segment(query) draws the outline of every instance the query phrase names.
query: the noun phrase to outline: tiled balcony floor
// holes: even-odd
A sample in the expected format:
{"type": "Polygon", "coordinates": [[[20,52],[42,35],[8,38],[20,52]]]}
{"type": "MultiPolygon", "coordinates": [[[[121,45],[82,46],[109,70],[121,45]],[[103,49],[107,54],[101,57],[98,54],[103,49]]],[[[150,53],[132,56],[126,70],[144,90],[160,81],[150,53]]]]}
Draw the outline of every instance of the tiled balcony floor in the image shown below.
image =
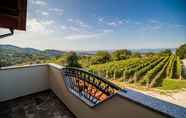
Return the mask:
{"type": "Polygon", "coordinates": [[[75,117],[68,109],[55,95],[52,91],[48,90],[46,91],[30,95],[12,100],[0,103],[0,118],[75,118],[75,117]]]}

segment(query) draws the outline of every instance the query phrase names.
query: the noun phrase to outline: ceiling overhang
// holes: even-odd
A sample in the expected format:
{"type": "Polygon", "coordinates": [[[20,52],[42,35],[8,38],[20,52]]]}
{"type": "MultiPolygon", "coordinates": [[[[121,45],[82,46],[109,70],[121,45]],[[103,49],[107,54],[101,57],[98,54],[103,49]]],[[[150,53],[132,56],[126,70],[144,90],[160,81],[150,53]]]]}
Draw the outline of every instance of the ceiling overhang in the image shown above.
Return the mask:
{"type": "Polygon", "coordinates": [[[20,30],[26,30],[26,20],[27,4],[27,0],[0,0],[0,27],[3,28],[13,29],[20,30]]]}

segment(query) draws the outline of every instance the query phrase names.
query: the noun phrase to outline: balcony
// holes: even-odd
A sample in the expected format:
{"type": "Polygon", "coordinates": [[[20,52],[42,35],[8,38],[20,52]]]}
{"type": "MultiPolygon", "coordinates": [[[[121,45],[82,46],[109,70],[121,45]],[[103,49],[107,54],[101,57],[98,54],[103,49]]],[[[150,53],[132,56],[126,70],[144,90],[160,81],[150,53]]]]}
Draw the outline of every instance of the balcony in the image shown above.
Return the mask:
{"type": "Polygon", "coordinates": [[[129,89],[122,89],[106,80],[84,70],[76,68],[68,68],[53,64],[45,64],[43,65],[35,65],[16,67],[5,67],[0,69],[0,117],[7,118],[11,117],[16,118],[29,118],[34,117],[38,118],[42,117],[51,118],[71,118],[75,117],[80,118],[124,118],[122,117],[131,118],[164,118],[168,117],[185,118],[186,116],[186,109],[182,107],[157,99],[129,89]]]}

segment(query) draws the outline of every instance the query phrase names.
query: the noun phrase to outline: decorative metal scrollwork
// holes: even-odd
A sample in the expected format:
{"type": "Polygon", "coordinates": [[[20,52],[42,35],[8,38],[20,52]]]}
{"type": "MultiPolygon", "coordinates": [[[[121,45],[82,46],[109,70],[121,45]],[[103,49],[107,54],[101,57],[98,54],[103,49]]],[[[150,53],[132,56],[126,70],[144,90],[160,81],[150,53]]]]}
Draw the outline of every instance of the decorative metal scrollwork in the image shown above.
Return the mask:
{"type": "Polygon", "coordinates": [[[118,91],[122,89],[112,83],[102,78],[97,76],[98,75],[93,74],[81,69],[69,67],[67,67],[62,70],[66,86],[69,90],[69,91],[77,96],[86,103],[91,106],[93,106],[107,99],[113,95],[118,91]]]}

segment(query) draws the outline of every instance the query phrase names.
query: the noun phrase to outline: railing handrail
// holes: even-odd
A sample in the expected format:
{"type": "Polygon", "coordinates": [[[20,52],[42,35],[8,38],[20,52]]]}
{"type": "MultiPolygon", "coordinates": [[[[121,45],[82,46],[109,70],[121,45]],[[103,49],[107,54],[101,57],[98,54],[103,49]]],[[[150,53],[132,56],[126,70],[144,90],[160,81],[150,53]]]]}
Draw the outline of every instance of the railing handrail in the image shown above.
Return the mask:
{"type": "MultiPolygon", "coordinates": [[[[113,88],[117,90],[122,90],[122,88],[120,88],[120,87],[105,79],[101,77],[100,77],[97,75],[93,73],[91,73],[84,69],[75,67],[65,67],[62,69],[69,69],[76,70],[89,74],[90,76],[94,76],[96,78],[104,82],[109,85],[113,88]]],[[[125,91],[124,90],[124,92],[125,92],[125,91]]]]}
{"type": "Polygon", "coordinates": [[[78,97],[89,106],[92,107],[96,106],[96,105],[101,103],[108,99],[110,99],[112,96],[118,94],[116,93],[120,91],[127,92],[119,87],[111,82],[88,71],[80,68],[72,67],[64,67],[61,69],[64,77],[65,84],[69,91],[73,94],[78,97]]]}

